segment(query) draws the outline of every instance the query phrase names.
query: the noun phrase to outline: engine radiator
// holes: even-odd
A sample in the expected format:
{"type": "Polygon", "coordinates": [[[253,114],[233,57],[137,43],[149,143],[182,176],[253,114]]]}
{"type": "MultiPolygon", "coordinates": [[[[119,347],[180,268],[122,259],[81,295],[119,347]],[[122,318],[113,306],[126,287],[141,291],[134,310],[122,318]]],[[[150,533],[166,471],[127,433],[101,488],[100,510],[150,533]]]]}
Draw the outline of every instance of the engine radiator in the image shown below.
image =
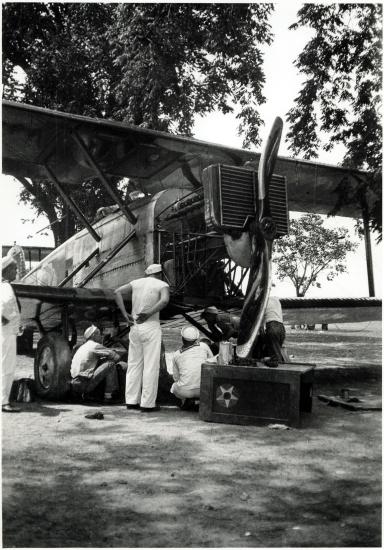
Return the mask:
{"type": "MultiPolygon", "coordinates": [[[[223,231],[244,230],[248,220],[257,216],[257,171],[247,168],[220,164],[207,167],[203,172],[204,201],[205,219],[208,230],[223,231]]],[[[288,227],[289,219],[288,215],[286,181],[285,177],[273,174],[269,189],[269,202],[271,214],[277,229],[276,238],[288,234],[288,227]]]]}

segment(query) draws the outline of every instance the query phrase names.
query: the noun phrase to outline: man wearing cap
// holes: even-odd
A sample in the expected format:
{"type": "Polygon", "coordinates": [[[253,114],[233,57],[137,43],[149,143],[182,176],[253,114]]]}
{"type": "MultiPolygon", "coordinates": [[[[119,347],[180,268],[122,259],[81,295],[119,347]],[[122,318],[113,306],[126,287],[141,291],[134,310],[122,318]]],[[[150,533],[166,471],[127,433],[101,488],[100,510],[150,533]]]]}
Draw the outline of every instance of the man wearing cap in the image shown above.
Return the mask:
{"type": "Polygon", "coordinates": [[[201,316],[207,323],[208,327],[212,334],[212,339],[217,343],[221,341],[226,341],[232,338],[236,338],[238,335],[238,331],[240,320],[238,316],[226,313],[219,313],[218,309],[214,306],[209,306],[202,312],[201,316]]]}
{"type": "Polygon", "coordinates": [[[119,388],[117,370],[117,363],[126,369],[126,364],[120,361],[122,354],[112,349],[107,348],[102,345],[102,336],[100,331],[97,326],[92,325],[86,329],[84,333],[85,343],[80,346],[73,357],[71,366],[72,388],[74,394],[86,399],[89,395],[101,382],[105,380],[104,398],[104,403],[113,402],[119,388]]]}
{"type": "Polygon", "coordinates": [[[120,287],[115,290],[115,299],[127,323],[132,326],[129,337],[128,365],[126,383],[126,405],[128,409],[139,409],[143,412],[151,412],[157,410],[156,402],[160,364],[161,340],[161,331],[159,317],[159,312],[166,307],[169,301],[169,285],[161,280],[162,274],[161,264],[150,264],[145,271],[146,277],[140,278],[120,287]],[[132,315],[127,314],[122,294],[127,298],[132,298],[132,315]]]}
{"type": "Polygon", "coordinates": [[[200,397],[201,364],[214,355],[206,344],[199,342],[199,332],[197,328],[188,325],[181,330],[182,341],[182,345],[180,349],[176,351],[173,357],[173,377],[175,381],[170,390],[174,395],[183,401],[187,399],[200,397]]]}
{"type": "Polygon", "coordinates": [[[20,409],[13,406],[9,403],[10,394],[16,368],[16,337],[19,330],[20,322],[20,316],[18,303],[10,282],[15,280],[17,272],[17,263],[10,255],[2,259],[1,307],[2,311],[2,412],[20,412],[20,409]]]}

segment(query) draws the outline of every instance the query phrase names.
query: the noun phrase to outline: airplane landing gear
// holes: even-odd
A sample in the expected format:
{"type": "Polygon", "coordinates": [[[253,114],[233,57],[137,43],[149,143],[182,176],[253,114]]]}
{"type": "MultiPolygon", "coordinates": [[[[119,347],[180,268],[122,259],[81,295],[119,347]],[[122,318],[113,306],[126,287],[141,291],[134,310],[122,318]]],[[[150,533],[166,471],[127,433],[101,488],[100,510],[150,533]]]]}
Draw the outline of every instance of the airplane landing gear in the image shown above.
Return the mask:
{"type": "Polygon", "coordinates": [[[46,399],[56,400],[63,399],[69,393],[71,376],[70,375],[70,369],[72,356],[70,348],[66,339],[58,333],[48,333],[42,337],[38,343],[34,365],[34,375],[37,394],[46,399]]]}

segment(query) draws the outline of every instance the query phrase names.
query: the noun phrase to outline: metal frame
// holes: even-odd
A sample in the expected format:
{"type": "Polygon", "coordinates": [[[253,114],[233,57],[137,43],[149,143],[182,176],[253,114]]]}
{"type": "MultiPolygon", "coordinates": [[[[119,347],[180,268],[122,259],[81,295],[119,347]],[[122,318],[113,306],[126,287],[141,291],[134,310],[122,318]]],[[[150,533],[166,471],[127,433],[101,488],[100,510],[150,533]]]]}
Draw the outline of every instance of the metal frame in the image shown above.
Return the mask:
{"type": "Polygon", "coordinates": [[[89,254],[87,258],[82,262],[67,276],[58,284],[58,287],[62,287],[74,277],[83,267],[87,265],[92,258],[99,253],[99,248],[97,248],[90,254],[89,254]]]}
{"type": "Polygon", "coordinates": [[[74,213],[76,216],[86,228],[96,242],[100,242],[101,238],[92,226],[85,217],[76,204],[67,194],[59,181],[50,167],[46,163],[44,166],[50,180],[64,201],[74,213]]]}
{"type": "Polygon", "coordinates": [[[224,266],[224,273],[229,277],[225,280],[225,284],[227,288],[226,291],[227,296],[232,297],[239,297],[238,292],[241,291],[244,297],[244,293],[241,288],[243,282],[246,276],[249,275],[250,270],[249,266],[248,268],[241,267],[229,258],[226,262],[224,266]],[[235,278],[238,273],[239,275],[239,279],[236,283],[235,278]]]}
{"type": "Polygon", "coordinates": [[[92,167],[96,173],[96,174],[108,193],[118,205],[124,215],[128,220],[131,224],[135,225],[137,221],[136,217],[130,209],[126,207],[126,206],[120,198],[118,194],[113,190],[106,176],[95,160],[82,139],[74,129],[71,133],[71,135],[82,151],[86,159],[92,167]]]}
{"type": "Polygon", "coordinates": [[[106,265],[136,234],[136,230],[132,230],[121,242],[116,245],[114,249],[109,253],[107,257],[102,260],[80,283],[77,288],[83,287],[106,265]]]}

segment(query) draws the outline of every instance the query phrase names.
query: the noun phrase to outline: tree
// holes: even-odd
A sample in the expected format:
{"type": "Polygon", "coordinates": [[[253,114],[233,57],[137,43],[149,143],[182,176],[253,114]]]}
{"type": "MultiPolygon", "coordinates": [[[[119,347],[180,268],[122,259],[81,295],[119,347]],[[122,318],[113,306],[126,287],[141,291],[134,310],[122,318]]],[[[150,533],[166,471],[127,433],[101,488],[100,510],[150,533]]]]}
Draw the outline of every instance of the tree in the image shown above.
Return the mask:
{"type": "MultiPolygon", "coordinates": [[[[111,22],[112,8],[108,4],[22,3],[3,4],[3,64],[4,98],[20,100],[39,106],[100,117],[110,115],[114,106],[113,87],[117,72],[103,35],[111,22]],[[24,79],[16,78],[16,68],[23,71],[24,79]]],[[[56,247],[80,228],[78,222],[47,179],[20,179],[24,187],[19,200],[32,206],[37,214],[46,213],[52,228],[56,247]]],[[[93,217],[99,204],[110,204],[111,199],[96,179],[82,188],[71,191],[71,197],[93,217]],[[93,193],[88,193],[91,185],[93,193]]]]}
{"type": "Polygon", "coordinates": [[[279,280],[290,279],[294,285],[297,297],[304,297],[310,286],[322,287],[318,280],[320,273],[327,271],[327,280],[332,281],[337,275],[346,271],[345,260],[347,253],[355,250],[358,245],[349,240],[347,228],[330,229],[325,228],[323,219],[318,214],[305,214],[299,219],[291,220],[289,236],[285,236],[275,241],[273,258],[277,269],[276,275],[279,280]]]}
{"type": "Polygon", "coordinates": [[[296,61],[296,65],[305,78],[301,91],[295,100],[295,104],[288,114],[290,129],[287,138],[294,155],[303,154],[305,158],[317,157],[319,148],[329,151],[339,142],[347,149],[342,165],[371,171],[371,176],[365,181],[350,178],[339,183],[337,204],[331,214],[336,214],[342,205],[353,204],[362,208],[363,215],[372,229],[378,232],[380,241],[382,233],[382,128],[381,123],[382,43],[382,4],[359,4],[335,3],[326,5],[306,4],[298,11],[298,20],[291,28],[310,27],[314,34],[296,61]]]}
{"type": "Polygon", "coordinates": [[[113,89],[119,73],[115,66],[104,34],[112,22],[113,6],[108,4],[64,3],[9,3],[3,5],[3,63],[4,97],[8,99],[17,99],[36,105],[91,116],[111,116],[115,101],[113,89]],[[25,76],[24,82],[18,86],[18,98],[11,85],[14,81],[16,67],[21,68],[25,76]]]}
{"type": "MultiPolygon", "coordinates": [[[[151,128],[191,134],[194,116],[218,109],[225,113],[233,110],[233,103],[239,105],[240,130],[246,143],[259,143],[260,116],[257,109],[265,100],[261,90],[265,81],[260,46],[273,41],[268,20],[273,4],[159,4],[63,3],[4,3],[3,8],[3,65],[4,97],[55,109],[91,116],[112,118],[151,128]],[[22,83],[17,75],[17,68],[22,68],[25,78],[22,83]]],[[[77,230],[77,222],[47,180],[23,180],[25,186],[20,199],[35,207],[38,214],[45,211],[51,223],[57,245],[77,230]]],[[[96,196],[101,202],[95,202],[93,210],[102,204],[110,204],[110,199],[95,179],[93,186],[96,196]]],[[[84,198],[84,190],[79,189],[73,198],[81,202],[84,198]]]]}
{"type": "Polygon", "coordinates": [[[261,122],[257,107],[266,101],[261,91],[265,80],[260,45],[271,43],[272,37],[268,19],[273,8],[272,4],[120,4],[116,10],[114,22],[108,34],[117,66],[121,69],[122,77],[115,89],[121,106],[117,115],[134,124],[191,135],[194,114],[205,114],[217,108],[225,114],[233,110],[233,104],[239,106],[240,131],[244,134],[244,141],[246,145],[259,143],[259,129],[261,122]]]}

